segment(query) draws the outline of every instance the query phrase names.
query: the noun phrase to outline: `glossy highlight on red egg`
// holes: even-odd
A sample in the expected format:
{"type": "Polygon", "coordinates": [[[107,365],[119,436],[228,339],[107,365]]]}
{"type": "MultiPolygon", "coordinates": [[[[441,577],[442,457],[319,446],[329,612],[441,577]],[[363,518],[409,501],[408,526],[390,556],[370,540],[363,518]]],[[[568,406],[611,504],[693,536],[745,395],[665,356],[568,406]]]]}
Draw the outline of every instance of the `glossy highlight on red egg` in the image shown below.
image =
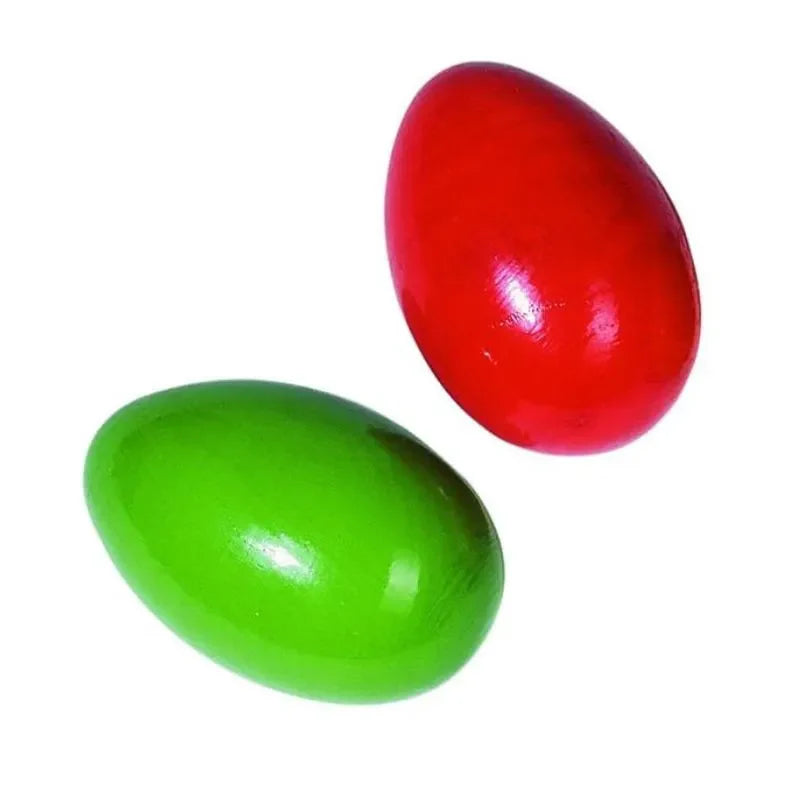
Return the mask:
{"type": "Polygon", "coordinates": [[[681,221],[664,188],[636,150],[608,122],[576,97],[536,76],[506,65],[476,63],[454,66],[433,78],[416,96],[403,119],[391,154],[385,207],[388,250],[394,284],[410,330],[431,369],[456,402],[477,421],[504,440],[539,451],[566,454],[596,453],[625,445],[652,427],[675,402],[692,368],[699,340],[700,306],[694,267],[681,221]]]}

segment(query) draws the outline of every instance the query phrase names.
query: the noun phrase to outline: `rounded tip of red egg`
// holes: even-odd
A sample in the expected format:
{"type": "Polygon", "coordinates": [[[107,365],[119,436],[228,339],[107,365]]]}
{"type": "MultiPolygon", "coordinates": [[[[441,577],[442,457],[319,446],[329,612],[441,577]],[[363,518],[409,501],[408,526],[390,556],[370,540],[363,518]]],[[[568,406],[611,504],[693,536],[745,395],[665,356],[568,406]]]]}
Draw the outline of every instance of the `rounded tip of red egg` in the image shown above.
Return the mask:
{"type": "Polygon", "coordinates": [[[636,150],[603,118],[574,96],[527,72],[500,64],[466,63],[449,68],[430,80],[416,96],[403,119],[391,156],[386,196],[386,233],[393,280],[410,329],[429,366],[457,403],[482,425],[508,442],[548,453],[585,454],[615,449],[642,435],[662,417],[678,397],[696,356],[700,323],[699,297],[693,264],[681,222],[664,188],[636,150]]]}

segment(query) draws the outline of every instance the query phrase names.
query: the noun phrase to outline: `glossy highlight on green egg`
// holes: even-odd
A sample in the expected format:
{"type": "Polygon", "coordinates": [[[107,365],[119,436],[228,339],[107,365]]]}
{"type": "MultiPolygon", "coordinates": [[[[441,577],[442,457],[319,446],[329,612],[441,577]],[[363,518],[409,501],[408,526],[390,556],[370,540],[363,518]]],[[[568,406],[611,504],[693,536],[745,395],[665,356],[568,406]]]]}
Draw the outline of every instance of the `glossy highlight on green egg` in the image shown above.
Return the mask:
{"type": "Polygon", "coordinates": [[[411,696],[444,682],[470,658],[489,630],[502,595],[503,567],[500,544],[488,513],[470,486],[440,458],[406,430],[373,411],[337,397],[298,386],[254,381],[231,381],[184,386],[142,398],[119,410],[101,427],[90,447],[85,464],[85,492],[90,515],[116,567],[145,604],[182,638],[218,662],[265,685],[297,695],[337,702],[382,702],[411,696]]]}

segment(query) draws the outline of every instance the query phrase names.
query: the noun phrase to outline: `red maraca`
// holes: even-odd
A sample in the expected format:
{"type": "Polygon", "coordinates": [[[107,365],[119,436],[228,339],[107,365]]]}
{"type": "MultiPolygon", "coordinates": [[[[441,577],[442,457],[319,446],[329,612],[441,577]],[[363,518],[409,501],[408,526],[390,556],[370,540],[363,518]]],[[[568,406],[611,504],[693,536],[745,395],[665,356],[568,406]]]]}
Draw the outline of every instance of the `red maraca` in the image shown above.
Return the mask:
{"type": "Polygon", "coordinates": [[[683,387],[695,357],[699,334],[699,299],[692,260],[680,220],[663,187],[639,154],[608,122],[575,97],[538,77],[510,67],[492,64],[464,64],[440,73],[419,92],[404,117],[392,153],[386,196],[387,240],[394,282],[407,322],[427,362],[452,397],[474,418],[498,436],[522,446],[553,453],[593,453],[623,445],[645,432],[669,409],[683,387]]]}

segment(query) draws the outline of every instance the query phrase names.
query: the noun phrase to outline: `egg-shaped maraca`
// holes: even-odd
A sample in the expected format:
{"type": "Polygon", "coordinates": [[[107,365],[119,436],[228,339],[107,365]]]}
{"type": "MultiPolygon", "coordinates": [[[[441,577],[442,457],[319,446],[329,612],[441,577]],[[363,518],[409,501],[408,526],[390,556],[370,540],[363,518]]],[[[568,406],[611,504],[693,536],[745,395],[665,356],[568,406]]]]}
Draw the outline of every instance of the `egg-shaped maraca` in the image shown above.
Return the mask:
{"type": "Polygon", "coordinates": [[[643,159],[615,128],[580,100],[543,79],[506,65],[475,63],[453,67],[434,77],[416,96],[403,119],[391,155],[385,206],[387,242],[394,285],[410,329],[432,371],[459,405],[489,430],[514,444],[551,453],[593,453],[621,446],[646,432],[671,407],[685,383],[696,354],[700,323],[699,299],[693,263],[681,221],[663,187],[643,159]]]}
{"type": "Polygon", "coordinates": [[[503,582],[502,553],[492,522],[476,494],[448,465],[406,430],[366,408],[330,395],[297,386],[262,382],[220,382],[177,388],[142,398],[118,411],[101,428],[90,447],[85,466],[85,490],[91,516],[115,565],[145,604],[184,639],[222,664],[269,686],[299,695],[333,701],[372,702],[399,699],[428,689],[448,678],[471,656],[488,631],[500,601],[503,582]]]}

